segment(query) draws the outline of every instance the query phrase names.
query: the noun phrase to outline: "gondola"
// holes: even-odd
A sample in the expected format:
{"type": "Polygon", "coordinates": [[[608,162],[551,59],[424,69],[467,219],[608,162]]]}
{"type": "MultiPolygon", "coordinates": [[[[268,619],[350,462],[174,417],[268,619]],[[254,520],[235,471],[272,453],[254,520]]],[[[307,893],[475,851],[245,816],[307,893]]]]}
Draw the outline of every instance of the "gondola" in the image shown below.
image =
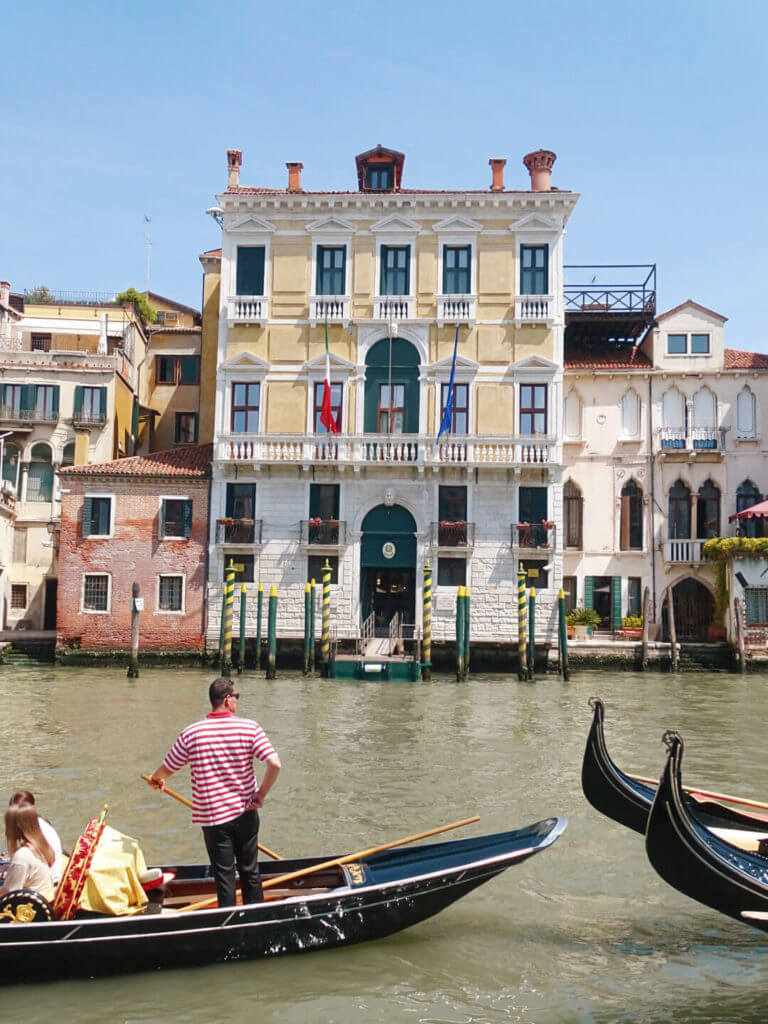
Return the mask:
{"type": "MultiPolygon", "coordinates": [[[[655,787],[633,779],[618,768],[607,752],[604,733],[605,708],[601,698],[593,697],[588,701],[593,710],[593,719],[586,745],[582,765],[582,787],[585,797],[596,810],[615,821],[643,835],[646,831],[648,817],[655,794],[655,787]]],[[[694,808],[697,819],[705,826],[740,829],[758,832],[768,832],[768,820],[740,812],[714,801],[698,800],[686,792],[684,800],[694,808]]]]}
{"type": "MultiPolygon", "coordinates": [[[[676,732],[668,732],[663,735],[668,748],[667,762],[650,813],[646,837],[646,849],[650,862],[659,875],[674,888],[698,902],[740,920],[744,911],[768,912],[768,857],[747,850],[715,834],[695,817],[681,785],[681,769],[684,747],[681,737],[676,732]]],[[[750,920],[753,926],[768,932],[768,920],[750,920]]],[[[763,845],[748,835],[745,841],[751,846],[763,845]]]]}
{"type": "MultiPolygon", "coordinates": [[[[215,892],[209,868],[191,866],[163,868],[176,876],[163,890],[162,903],[152,905],[155,912],[126,917],[78,917],[74,920],[0,924],[0,982],[81,977],[154,969],[202,965],[215,962],[264,958],[346,945],[390,935],[434,915],[481,884],[552,845],[566,828],[566,818],[550,818],[517,830],[460,840],[388,850],[360,861],[296,879],[290,889],[270,889],[266,902],[244,906],[184,911],[186,905],[211,896],[215,892]]],[[[262,864],[262,880],[323,862],[327,857],[262,864]]]]}

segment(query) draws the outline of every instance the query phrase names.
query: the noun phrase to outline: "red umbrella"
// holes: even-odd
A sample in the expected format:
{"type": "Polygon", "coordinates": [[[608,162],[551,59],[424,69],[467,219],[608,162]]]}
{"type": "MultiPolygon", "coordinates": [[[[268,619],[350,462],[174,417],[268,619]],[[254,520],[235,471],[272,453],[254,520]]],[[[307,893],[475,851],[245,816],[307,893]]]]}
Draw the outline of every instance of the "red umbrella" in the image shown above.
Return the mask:
{"type": "Polygon", "coordinates": [[[729,516],[729,523],[737,520],[759,518],[768,518],[768,500],[764,500],[739,512],[729,516]]]}

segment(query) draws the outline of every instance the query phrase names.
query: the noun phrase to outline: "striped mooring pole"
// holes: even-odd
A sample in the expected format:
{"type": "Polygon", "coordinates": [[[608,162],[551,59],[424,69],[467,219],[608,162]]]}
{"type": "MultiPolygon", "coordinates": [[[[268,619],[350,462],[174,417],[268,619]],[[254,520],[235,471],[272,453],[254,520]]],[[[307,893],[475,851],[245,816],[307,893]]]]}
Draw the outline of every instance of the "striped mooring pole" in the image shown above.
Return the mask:
{"type": "Polygon", "coordinates": [[[465,638],[465,620],[464,613],[465,609],[464,600],[464,587],[460,585],[457,591],[456,614],[456,677],[457,681],[463,681],[465,677],[464,666],[465,638]]]}
{"type": "Polygon", "coordinates": [[[527,655],[527,662],[528,680],[535,680],[535,610],[536,596],[535,587],[531,585],[529,593],[529,625],[527,655]]]}
{"type": "Polygon", "coordinates": [[[221,665],[222,676],[230,676],[232,667],[232,633],[235,571],[234,564],[231,560],[226,572],[226,580],[224,592],[224,631],[221,665]]]}
{"type": "Polygon", "coordinates": [[[257,595],[257,613],[256,640],[256,657],[255,666],[258,671],[261,667],[262,649],[262,614],[263,592],[263,583],[259,581],[257,595]]]}
{"type": "Polygon", "coordinates": [[[421,676],[423,680],[431,680],[431,631],[432,609],[432,572],[429,560],[426,560],[424,568],[423,599],[423,631],[421,676]]]}
{"type": "Polygon", "coordinates": [[[239,625],[239,644],[238,675],[244,671],[245,663],[246,639],[246,585],[243,581],[241,585],[240,600],[239,625]]]}
{"type": "Polygon", "coordinates": [[[328,678],[330,671],[330,601],[331,569],[327,558],[322,571],[322,615],[321,652],[322,672],[323,678],[328,678]]]}
{"type": "Polygon", "coordinates": [[[303,661],[303,675],[309,675],[310,669],[311,621],[310,623],[311,604],[310,582],[305,583],[304,606],[304,638],[303,661]]]}
{"type": "Polygon", "coordinates": [[[464,588],[464,637],[465,641],[464,648],[464,679],[468,677],[470,670],[470,644],[471,630],[470,607],[470,588],[466,586],[464,588]]]}
{"type": "Polygon", "coordinates": [[[567,647],[567,631],[565,601],[565,594],[563,589],[560,589],[558,595],[558,614],[560,662],[560,671],[564,680],[568,682],[569,676],[568,658],[567,647]]]}
{"type": "Polygon", "coordinates": [[[526,575],[522,562],[520,562],[517,575],[518,589],[518,678],[522,681],[527,680],[526,653],[526,592],[525,585],[526,575]]]}
{"type": "Polygon", "coordinates": [[[268,642],[267,661],[266,678],[271,680],[276,678],[276,625],[277,603],[277,588],[273,585],[270,590],[268,606],[268,642]]]}
{"type": "Polygon", "coordinates": [[[310,653],[309,668],[310,674],[314,674],[315,670],[316,660],[315,639],[316,635],[315,631],[316,607],[316,580],[312,577],[310,587],[310,624],[309,628],[310,636],[310,653]]]}

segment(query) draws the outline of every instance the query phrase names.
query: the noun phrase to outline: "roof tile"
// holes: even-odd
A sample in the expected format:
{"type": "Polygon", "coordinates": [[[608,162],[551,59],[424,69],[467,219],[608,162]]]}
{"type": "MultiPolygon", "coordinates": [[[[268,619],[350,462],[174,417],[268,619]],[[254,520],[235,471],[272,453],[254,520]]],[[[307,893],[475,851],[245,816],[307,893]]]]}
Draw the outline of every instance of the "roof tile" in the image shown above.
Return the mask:
{"type": "Polygon", "coordinates": [[[652,364],[649,358],[637,347],[628,345],[595,345],[593,346],[567,346],[565,356],[565,369],[597,369],[604,370],[609,369],[642,371],[652,368],[652,364]]]}
{"type": "Polygon", "coordinates": [[[724,353],[725,360],[724,363],[726,369],[768,369],[768,354],[764,353],[757,353],[725,348],[724,353]]]}
{"type": "Polygon", "coordinates": [[[211,475],[212,443],[179,446],[170,450],[109,461],[102,463],[63,467],[59,473],[67,476],[151,477],[205,478],[211,475]]]}

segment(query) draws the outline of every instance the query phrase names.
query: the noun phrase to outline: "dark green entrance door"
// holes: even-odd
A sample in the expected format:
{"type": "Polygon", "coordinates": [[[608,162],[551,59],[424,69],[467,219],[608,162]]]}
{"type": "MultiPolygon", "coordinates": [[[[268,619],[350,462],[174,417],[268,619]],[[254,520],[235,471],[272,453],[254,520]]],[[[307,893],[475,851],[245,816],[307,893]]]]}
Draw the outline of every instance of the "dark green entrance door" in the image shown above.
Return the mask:
{"type": "Polygon", "coordinates": [[[404,624],[415,623],[416,575],[416,523],[411,514],[401,506],[378,505],[368,513],[362,522],[361,559],[361,604],[363,621],[374,611],[377,632],[385,632],[393,616],[399,611],[404,624]]]}
{"type": "Polygon", "coordinates": [[[415,569],[378,569],[369,567],[364,570],[363,580],[366,591],[363,600],[363,614],[365,619],[373,610],[375,614],[375,629],[377,635],[385,634],[394,615],[399,612],[403,624],[413,624],[415,615],[415,569]]]}

